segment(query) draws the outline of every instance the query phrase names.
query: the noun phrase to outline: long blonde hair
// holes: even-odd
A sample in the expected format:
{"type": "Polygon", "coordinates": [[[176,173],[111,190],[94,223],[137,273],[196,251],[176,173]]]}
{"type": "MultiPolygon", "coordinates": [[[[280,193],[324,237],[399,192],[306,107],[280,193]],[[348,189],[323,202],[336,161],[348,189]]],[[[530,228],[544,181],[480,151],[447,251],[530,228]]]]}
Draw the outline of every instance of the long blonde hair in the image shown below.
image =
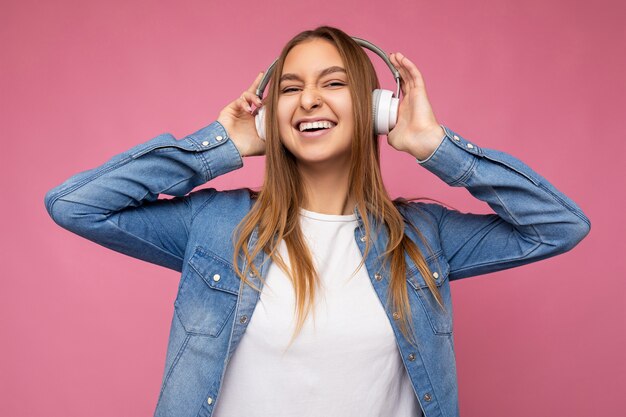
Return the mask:
{"type": "MultiPolygon", "coordinates": [[[[399,314],[400,330],[410,343],[415,343],[413,326],[407,288],[405,253],[410,256],[439,304],[443,308],[442,300],[424,257],[416,244],[404,233],[406,221],[395,204],[407,204],[407,200],[402,198],[392,201],[385,189],[381,175],[379,141],[373,129],[372,108],[372,91],[380,86],[374,67],[363,49],[348,35],[339,29],[327,25],[298,33],[284,46],[271,75],[268,94],[264,102],[266,109],[266,157],[264,183],[259,191],[248,189],[255,201],[251,209],[238,225],[233,234],[234,253],[233,264],[239,278],[256,290],[261,291],[246,276],[256,276],[265,283],[253,261],[262,249],[292,281],[296,300],[296,328],[291,341],[299,334],[312,307],[319,281],[309,250],[300,227],[299,210],[303,201],[304,192],[295,158],[281,143],[276,115],[279,87],[278,80],[282,73],[285,58],[293,47],[308,40],[323,39],[331,42],[338,50],[346,69],[352,102],[355,127],[351,148],[350,177],[350,197],[357,202],[357,209],[363,220],[366,236],[371,236],[370,214],[379,228],[384,225],[389,236],[387,248],[381,255],[390,263],[390,280],[387,303],[392,302],[394,311],[399,314]],[[291,265],[291,272],[276,249],[283,239],[285,244],[291,265]],[[249,239],[258,225],[258,237],[252,252],[248,250],[249,239]],[[238,263],[242,252],[245,259],[246,268],[241,272],[238,263]]],[[[363,258],[355,273],[362,267],[371,248],[371,239],[367,239],[363,258]]],[[[411,226],[430,252],[432,252],[422,234],[411,223],[406,222],[411,226]]]]}

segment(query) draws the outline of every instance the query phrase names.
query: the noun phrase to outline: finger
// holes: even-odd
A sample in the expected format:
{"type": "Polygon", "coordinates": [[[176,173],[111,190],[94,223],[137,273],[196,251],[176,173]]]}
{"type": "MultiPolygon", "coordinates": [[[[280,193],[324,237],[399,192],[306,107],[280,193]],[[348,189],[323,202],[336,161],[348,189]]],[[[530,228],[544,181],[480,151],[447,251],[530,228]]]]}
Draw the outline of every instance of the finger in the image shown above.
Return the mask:
{"type": "Polygon", "coordinates": [[[254,94],[259,85],[264,73],[262,72],[260,72],[257,76],[252,84],[248,89],[247,91],[253,92],[254,94]]]}
{"type": "Polygon", "coordinates": [[[248,90],[245,91],[254,94],[254,98],[253,103],[254,101],[255,105],[260,107],[262,104],[262,99],[260,98],[256,95],[256,91],[260,83],[263,76],[264,72],[260,72],[257,76],[255,80],[248,90]]]}
{"type": "Polygon", "coordinates": [[[403,92],[405,96],[411,86],[408,73],[400,61],[398,54],[394,54],[393,58],[395,63],[396,64],[394,64],[400,74],[401,79],[402,83],[401,86],[404,86],[403,92]]]}
{"type": "Polygon", "coordinates": [[[250,113],[253,111],[245,98],[246,97],[241,96],[237,101],[238,105],[242,111],[250,113]]]}
{"type": "Polygon", "coordinates": [[[239,102],[241,109],[245,112],[251,113],[252,109],[250,103],[249,92],[245,91],[239,98],[239,102]]]}
{"type": "Polygon", "coordinates": [[[255,104],[259,108],[262,104],[261,100],[253,93],[248,91],[244,91],[241,96],[240,99],[242,102],[244,110],[249,112],[252,113],[253,111],[251,104],[255,104]]]}
{"type": "Polygon", "coordinates": [[[254,104],[258,107],[262,106],[262,99],[261,99],[257,96],[255,92],[244,91],[243,95],[244,95],[250,104],[254,104]]]}
{"type": "Polygon", "coordinates": [[[397,59],[396,55],[392,53],[390,56],[390,59],[395,68],[397,69],[400,74],[400,85],[403,97],[407,95],[407,88],[405,80],[405,76],[404,71],[401,70],[400,65],[397,60],[397,59]]]}
{"type": "Polygon", "coordinates": [[[406,57],[403,54],[399,53],[397,55],[397,59],[400,65],[399,68],[401,70],[406,82],[410,89],[411,88],[415,87],[415,82],[407,67],[406,57]]]}
{"type": "Polygon", "coordinates": [[[414,83],[414,86],[420,89],[420,90],[424,89],[424,81],[422,76],[416,65],[408,58],[404,56],[404,62],[405,66],[409,73],[414,83]]]}
{"type": "Polygon", "coordinates": [[[424,82],[423,77],[421,73],[415,64],[409,59],[405,57],[405,61],[408,62],[407,69],[408,67],[409,72],[414,80],[416,87],[423,89],[424,87],[424,82]]]}
{"type": "Polygon", "coordinates": [[[401,75],[401,87],[403,87],[403,94],[406,96],[412,85],[410,76],[407,70],[402,63],[401,59],[401,55],[401,53],[394,54],[394,59],[396,63],[395,65],[401,75]]]}

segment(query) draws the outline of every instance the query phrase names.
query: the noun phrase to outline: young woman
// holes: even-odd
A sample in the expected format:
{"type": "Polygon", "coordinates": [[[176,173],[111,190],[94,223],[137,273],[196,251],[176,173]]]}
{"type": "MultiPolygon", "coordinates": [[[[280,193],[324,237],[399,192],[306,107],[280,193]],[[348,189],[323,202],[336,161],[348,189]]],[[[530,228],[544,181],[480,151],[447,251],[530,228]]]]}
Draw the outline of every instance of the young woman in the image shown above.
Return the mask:
{"type": "Polygon", "coordinates": [[[101,166],[75,175],[46,194],[46,208],[57,224],[106,247],[181,272],[156,416],[458,416],[457,390],[449,281],[519,266],[569,251],[590,232],[590,222],[578,205],[517,158],[482,146],[439,124],[428,101],[423,80],[416,66],[401,53],[390,54],[390,61],[400,74],[402,94],[395,125],[386,138],[394,149],[411,154],[419,164],[452,186],[465,187],[473,196],[491,205],[494,214],[461,213],[438,204],[389,198],[380,172],[379,145],[372,115],[372,92],[380,86],[373,67],[362,47],[340,29],[326,26],[300,33],[287,43],[274,66],[266,99],[256,96],[263,72],[241,96],[223,109],[214,123],[180,140],[165,133],[114,157],[101,166]],[[248,188],[220,191],[210,187],[191,192],[194,188],[243,165],[243,157],[266,154],[265,177],[260,192],[248,188]],[[264,109],[266,139],[259,137],[253,105],[264,109]],[[170,199],[158,199],[159,194],[174,196],[170,199]]]}

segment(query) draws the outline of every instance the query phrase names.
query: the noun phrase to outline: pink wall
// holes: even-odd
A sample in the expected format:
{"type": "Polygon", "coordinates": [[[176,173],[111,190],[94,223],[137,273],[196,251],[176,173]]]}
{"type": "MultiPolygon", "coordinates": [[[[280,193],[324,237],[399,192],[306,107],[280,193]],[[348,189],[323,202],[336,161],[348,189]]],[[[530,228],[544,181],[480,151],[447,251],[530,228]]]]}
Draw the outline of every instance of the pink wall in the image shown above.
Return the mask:
{"type": "MultiPolygon", "coordinates": [[[[160,387],[168,332],[179,277],[175,272],[117,254],[61,229],[47,216],[43,202],[44,193],[76,172],[97,166],[115,154],[166,131],[181,137],[213,122],[221,108],[241,93],[275,58],[286,40],[301,30],[324,24],[336,25],[352,35],[367,38],[388,52],[402,51],[421,68],[437,119],[481,146],[499,149],[517,156],[574,199],[592,220],[592,233],[571,252],[541,262],[452,284],[461,412],[464,417],[591,416],[624,415],[625,346],[624,157],[626,150],[622,124],[625,110],[623,2],[603,1],[385,1],[371,7],[360,1],[319,1],[307,6],[275,1],[181,2],[101,1],[3,1],[0,16],[0,66],[2,223],[0,301],[0,416],[149,416],[153,413],[160,387]]],[[[440,199],[466,211],[486,212],[490,209],[463,190],[450,187],[384,143],[384,175],[392,195],[422,195],[440,199]]],[[[212,186],[227,188],[257,185],[264,158],[249,158],[242,169],[213,181],[212,186]]],[[[392,78],[379,59],[374,59],[383,87],[392,88],[392,78]]]]}

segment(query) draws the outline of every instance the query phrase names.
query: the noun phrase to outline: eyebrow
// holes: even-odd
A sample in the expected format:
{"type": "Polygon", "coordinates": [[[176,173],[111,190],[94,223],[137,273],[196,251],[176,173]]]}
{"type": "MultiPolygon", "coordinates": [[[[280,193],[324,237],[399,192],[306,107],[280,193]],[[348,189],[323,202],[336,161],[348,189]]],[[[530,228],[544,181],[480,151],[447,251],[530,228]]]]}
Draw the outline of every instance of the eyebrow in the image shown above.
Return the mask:
{"type": "MultiPolygon", "coordinates": [[[[318,72],[318,79],[329,74],[337,72],[341,72],[346,73],[345,69],[339,66],[332,66],[318,72]]],[[[283,81],[292,80],[303,81],[298,75],[291,73],[284,73],[280,78],[279,83],[282,83],[283,81]]]]}

